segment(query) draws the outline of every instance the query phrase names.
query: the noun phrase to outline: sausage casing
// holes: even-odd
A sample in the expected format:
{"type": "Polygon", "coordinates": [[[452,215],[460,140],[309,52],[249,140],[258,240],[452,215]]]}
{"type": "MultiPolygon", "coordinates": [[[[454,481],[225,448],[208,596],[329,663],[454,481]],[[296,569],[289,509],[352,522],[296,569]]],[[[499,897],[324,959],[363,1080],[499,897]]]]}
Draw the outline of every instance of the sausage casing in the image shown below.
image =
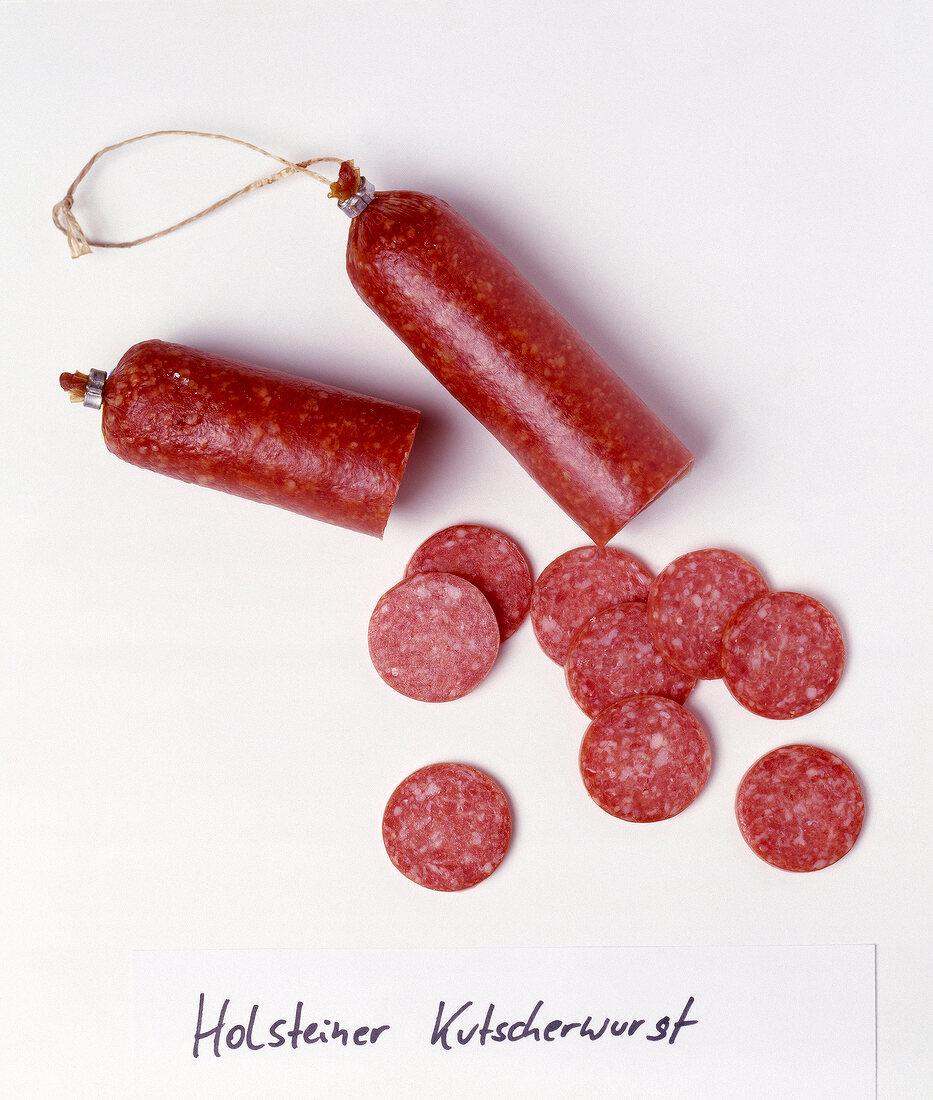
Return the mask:
{"type": "Polygon", "coordinates": [[[107,379],[104,390],[102,428],[109,451],[136,466],[282,508],[381,538],[400,484],[419,419],[417,410],[155,339],[131,347],[107,379]]]}
{"type": "Polygon", "coordinates": [[[543,488],[597,544],[605,544],[641,509],[689,470],[693,460],[689,451],[643,402],[495,247],[444,201],[414,192],[381,191],[351,223],[347,257],[348,273],[357,291],[458,401],[483,423],[543,488]]]}

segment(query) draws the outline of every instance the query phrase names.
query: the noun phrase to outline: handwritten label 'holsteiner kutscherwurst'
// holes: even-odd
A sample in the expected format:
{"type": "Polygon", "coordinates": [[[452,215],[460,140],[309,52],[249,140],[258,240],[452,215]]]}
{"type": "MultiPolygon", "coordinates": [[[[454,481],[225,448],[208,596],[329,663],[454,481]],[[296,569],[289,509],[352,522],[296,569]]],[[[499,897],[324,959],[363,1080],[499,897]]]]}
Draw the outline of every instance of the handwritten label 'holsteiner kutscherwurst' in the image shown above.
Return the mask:
{"type": "MultiPolygon", "coordinates": [[[[587,1015],[579,1020],[553,1016],[539,999],[528,1014],[515,1019],[500,1018],[492,1001],[484,1011],[475,1007],[472,1000],[451,1008],[441,999],[430,1035],[424,1030],[430,1045],[449,1051],[472,1045],[484,1046],[488,1043],[513,1043],[525,1040],[548,1043],[575,1038],[593,1042],[605,1039],[635,1037],[654,1042],[674,1043],[683,1028],[699,1022],[689,1017],[695,1000],[690,995],[676,1021],[666,1014],[650,1024],[643,1018],[587,1015]]],[[[247,1017],[235,1020],[228,1016],[231,1000],[227,997],[211,1015],[203,992],[199,998],[192,1053],[196,1059],[207,1049],[217,1058],[228,1051],[288,1048],[293,1050],[317,1044],[348,1047],[363,1047],[374,1044],[391,1030],[391,1024],[350,1024],[326,1017],[308,1019],[303,1002],[297,1002],[293,1013],[267,1023],[262,1018],[260,1005],[254,1002],[247,1017]]]]}

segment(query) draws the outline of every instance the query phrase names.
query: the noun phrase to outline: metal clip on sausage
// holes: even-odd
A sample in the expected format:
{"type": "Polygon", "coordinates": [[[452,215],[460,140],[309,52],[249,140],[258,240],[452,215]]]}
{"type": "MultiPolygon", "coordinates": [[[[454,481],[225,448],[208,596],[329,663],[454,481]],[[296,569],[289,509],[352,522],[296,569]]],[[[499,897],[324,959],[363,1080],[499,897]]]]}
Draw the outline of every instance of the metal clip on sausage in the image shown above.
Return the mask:
{"type": "Polygon", "coordinates": [[[375,196],[375,187],[365,177],[361,177],[359,188],[355,194],[347,198],[338,201],[337,206],[351,219],[357,217],[368,206],[375,196]]]}
{"type": "Polygon", "coordinates": [[[82,403],[84,407],[95,409],[102,409],[104,388],[107,377],[107,372],[97,369],[91,369],[87,375],[80,372],[62,374],[60,380],[61,387],[67,392],[72,403],[82,403]]]}
{"type": "Polygon", "coordinates": [[[97,369],[91,369],[88,374],[83,401],[83,406],[94,409],[102,408],[104,387],[107,377],[107,372],[97,369]]]}

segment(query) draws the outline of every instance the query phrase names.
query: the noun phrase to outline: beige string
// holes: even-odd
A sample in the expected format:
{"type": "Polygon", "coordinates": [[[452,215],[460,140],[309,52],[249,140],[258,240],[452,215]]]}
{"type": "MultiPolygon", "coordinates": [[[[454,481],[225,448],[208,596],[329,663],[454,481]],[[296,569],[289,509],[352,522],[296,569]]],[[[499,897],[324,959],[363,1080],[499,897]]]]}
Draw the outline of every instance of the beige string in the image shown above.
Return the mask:
{"type": "Polygon", "coordinates": [[[129,248],[164,236],[211,213],[237,198],[295,173],[302,173],[321,183],[333,186],[334,182],[323,175],[310,169],[310,165],[327,162],[339,164],[347,158],[320,157],[298,162],[294,162],[240,139],[221,134],[186,130],[161,130],[136,136],[102,148],[86,164],[72,183],[62,200],[53,207],[53,221],[57,228],[66,235],[73,259],[88,254],[95,248],[129,248]],[[139,141],[167,135],[178,135],[222,140],[248,148],[283,165],[279,171],[256,180],[194,214],[164,229],[130,241],[114,242],[88,239],[73,212],[75,192],[91,168],[104,154],[139,141]]]}

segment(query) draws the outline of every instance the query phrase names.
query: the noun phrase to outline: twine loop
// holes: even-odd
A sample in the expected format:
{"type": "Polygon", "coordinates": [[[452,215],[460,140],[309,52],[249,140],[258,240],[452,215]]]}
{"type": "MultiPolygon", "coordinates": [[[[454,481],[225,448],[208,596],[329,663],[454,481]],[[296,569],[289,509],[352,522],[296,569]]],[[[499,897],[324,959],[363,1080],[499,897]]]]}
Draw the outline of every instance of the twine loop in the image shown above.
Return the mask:
{"type": "Polygon", "coordinates": [[[89,254],[95,248],[128,248],[162,237],[215,211],[237,198],[296,173],[304,174],[318,182],[329,186],[333,192],[338,183],[309,167],[321,163],[343,164],[346,158],[320,157],[295,162],[261,148],[249,142],[223,134],[188,130],[160,130],[135,136],[105,147],[95,153],[78,174],[63,198],[53,208],[52,215],[55,226],[65,235],[73,258],[89,254]],[[169,135],[185,136],[226,141],[250,149],[283,165],[278,171],[255,180],[188,217],[159,231],[128,241],[109,241],[89,239],[84,232],[73,211],[76,190],[96,162],[107,153],[139,141],[169,135]]]}

